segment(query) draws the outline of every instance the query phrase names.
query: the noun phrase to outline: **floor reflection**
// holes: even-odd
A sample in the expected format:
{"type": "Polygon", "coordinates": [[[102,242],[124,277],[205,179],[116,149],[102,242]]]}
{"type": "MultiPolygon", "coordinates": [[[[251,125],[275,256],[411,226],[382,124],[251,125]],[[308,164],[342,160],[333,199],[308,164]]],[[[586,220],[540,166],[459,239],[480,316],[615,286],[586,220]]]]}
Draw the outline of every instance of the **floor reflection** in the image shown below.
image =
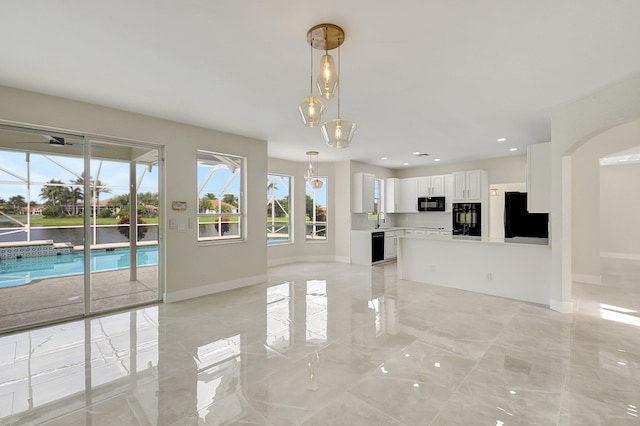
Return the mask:
{"type": "Polygon", "coordinates": [[[639,291],[625,282],[626,302],[600,288],[578,285],[575,317],[566,317],[539,306],[440,287],[397,280],[392,265],[369,268],[338,264],[302,264],[272,268],[269,283],[178,303],[149,307],[0,337],[0,424],[139,424],[178,425],[251,423],[260,425],[287,424],[477,424],[555,424],[560,417],[566,424],[587,419],[586,412],[610,424],[629,420],[640,403],[640,344],[635,324],[602,316],[603,308],[617,315],[635,315],[639,291]]]}

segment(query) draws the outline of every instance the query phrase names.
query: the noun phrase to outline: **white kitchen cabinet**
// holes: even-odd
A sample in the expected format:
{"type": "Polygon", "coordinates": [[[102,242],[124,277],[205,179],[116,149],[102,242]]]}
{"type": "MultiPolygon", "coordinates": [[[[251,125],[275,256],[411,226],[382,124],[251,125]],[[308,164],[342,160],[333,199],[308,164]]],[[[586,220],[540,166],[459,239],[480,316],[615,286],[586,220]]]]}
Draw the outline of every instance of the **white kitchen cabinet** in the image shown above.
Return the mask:
{"type": "Polygon", "coordinates": [[[418,178],[418,196],[424,197],[441,196],[445,196],[446,188],[445,183],[445,179],[446,175],[435,175],[433,176],[426,176],[418,178]]]}
{"type": "Polygon", "coordinates": [[[445,176],[445,213],[451,213],[453,210],[453,202],[454,186],[454,182],[453,175],[449,174],[445,176]]]}
{"type": "Polygon", "coordinates": [[[550,172],[551,168],[551,143],[539,143],[541,144],[528,145],[527,150],[526,188],[527,194],[527,209],[529,213],[550,213],[551,185],[551,176],[550,172]]]}
{"type": "Polygon", "coordinates": [[[394,213],[398,212],[399,208],[399,204],[400,184],[398,178],[386,178],[385,181],[384,199],[385,213],[394,213]]]}
{"type": "Polygon", "coordinates": [[[373,174],[363,173],[354,173],[353,178],[353,203],[352,212],[357,213],[374,213],[374,185],[375,177],[373,174]]]}
{"type": "Polygon", "coordinates": [[[483,202],[488,194],[488,188],[487,175],[486,171],[480,170],[475,170],[473,171],[453,172],[453,180],[454,192],[453,196],[454,202],[483,202]]]}
{"type": "Polygon", "coordinates": [[[385,260],[391,259],[397,257],[397,239],[394,231],[386,231],[385,234],[384,257],[385,260]]]}
{"type": "Polygon", "coordinates": [[[417,200],[418,197],[417,192],[417,178],[407,178],[405,179],[399,179],[399,185],[400,193],[399,195],[398,212],[407,213],[412,213],[418,211],[417,200]]]}

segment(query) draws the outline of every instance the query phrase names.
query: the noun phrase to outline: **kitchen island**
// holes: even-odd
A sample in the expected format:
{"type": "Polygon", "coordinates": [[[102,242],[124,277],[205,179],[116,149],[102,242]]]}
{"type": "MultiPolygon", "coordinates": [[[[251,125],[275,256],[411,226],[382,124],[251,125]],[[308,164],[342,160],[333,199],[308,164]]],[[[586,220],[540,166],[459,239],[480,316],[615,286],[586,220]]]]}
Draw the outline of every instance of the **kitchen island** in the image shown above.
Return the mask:
{"type": "Polygon", "coordinates": [[[476,292],[530,302],[549,305],[550,297],[551,263],[551,247],[543,245],[518,244],[450,239],[439,239],[412,235],[398,236],[398,252],[397,256],[398,278],[476,292]]]}

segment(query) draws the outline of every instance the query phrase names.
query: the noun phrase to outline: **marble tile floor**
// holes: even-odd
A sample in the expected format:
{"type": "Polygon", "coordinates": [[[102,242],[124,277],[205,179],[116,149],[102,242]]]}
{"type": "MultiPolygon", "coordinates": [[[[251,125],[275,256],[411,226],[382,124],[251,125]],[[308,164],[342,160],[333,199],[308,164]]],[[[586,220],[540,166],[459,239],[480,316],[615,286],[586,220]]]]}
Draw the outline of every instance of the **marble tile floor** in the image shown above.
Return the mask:
{"type": "Polygon", "coordinates": [[[563,315],[537,305],[396,279],[395,264],[367,267],[328,263],[303,263],[270,268],[268,283],[178,303],[154,305],[105,316],[0,336],[0,424],[95,425],[492,425],[640,425],[640,262],[603,260],[603,285],[574,283],[574,315],[563,315]]]}

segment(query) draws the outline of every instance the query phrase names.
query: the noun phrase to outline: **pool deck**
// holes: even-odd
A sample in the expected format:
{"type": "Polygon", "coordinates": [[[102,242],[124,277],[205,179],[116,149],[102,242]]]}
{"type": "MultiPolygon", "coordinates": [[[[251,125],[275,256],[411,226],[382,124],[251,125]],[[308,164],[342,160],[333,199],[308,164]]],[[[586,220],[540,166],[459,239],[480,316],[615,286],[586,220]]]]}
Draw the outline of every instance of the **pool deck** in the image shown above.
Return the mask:
{"type": "MultiPolygon", "coordinates": [[[[84,279],[82,274],[70,276],[35,280],[29,284],[4,288],[0,288],[0,332],[30,325],[66,318],[79,317],[84,314],[84,279]]],[[[137,280],[131,281],[128,269],[104,272],[92,273],[91,278],[92,293],[91,312],[99,312],[137,304],[150,303],[158,300],[158,266],[149,266],[137,268],[137,280]]]]}

